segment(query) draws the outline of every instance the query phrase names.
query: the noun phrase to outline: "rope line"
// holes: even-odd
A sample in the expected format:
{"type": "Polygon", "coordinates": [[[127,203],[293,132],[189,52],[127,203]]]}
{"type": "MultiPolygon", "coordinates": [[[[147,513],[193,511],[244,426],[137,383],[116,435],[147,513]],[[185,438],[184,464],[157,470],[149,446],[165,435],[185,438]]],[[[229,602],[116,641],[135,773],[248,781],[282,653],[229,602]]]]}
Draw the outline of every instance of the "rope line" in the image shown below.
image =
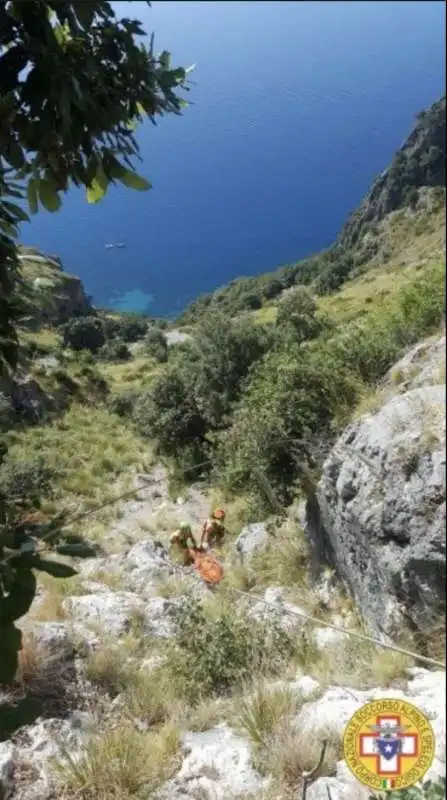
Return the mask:
{"type": "MultiPolygon", "coordinates": [[[[393,644],[388,644],[368,635],[355,632],[322,620],[316,618],[304,612],[290,609],[283,607],[282,611],[289,615],[306,619],[316,625],[326,627],[356,638],[361,640],[370,642],[382,648],[401,653],[408,656],[445,670],[446,666],[445,664],[429,657],[423,656],[393,644]]],[[[268,601],[258,596],[237,589],[233,587],[229,587],[231,591],[240,595],[259,602],[275,610],[278,610],[274,603],[268,601]]]]}
{"type": "MultiPolygon", "coordinates": [[[[304,612],[283,608],[284,613],[297,617],[303,618],[320,627],[326,627],[363,641],[372,643],[379,647],[403,654],[417,660],[445,670],[447,666],[441,662],[400,647],[396,645],[383,642],[373,637],[350,630],[316,618],[304,612]]],[[[151,484],[151,480],[143,481],[143,485],[127,491],[79,514],[68,518],[58,526],[53,528],[40,538],[39,543],[45,542],[46,538],[53,535],[58,529],[61,533],[66,527],[124,499],[130,498],[151,484]]],[[[233,587],[229,587],[232,592],[261,603],[277,611],[274,604],[257,595],[253,595],[233,587]]],[[[194,469],[214,463],[208,459],[194,466],[194,469]]],[[[185,475],[192,468],[186,468],[178,471],[185,475]]],[[[374,473],[373,464],[368,464],[365,458],[365,462],[374,473]]],[[[16,554],[12,553],[5,561],[10,560],[16,554]]],[[[262,474],[262,478],[269,484],[267,477],[262,474]]],[[[351,453],[363,457],[357,451],[351,453]]],[[[290,438],[289,442],[296,442],[297,440],[290,438]]],[[[275,496],[275,506],[277,501],[275,496]]]]}

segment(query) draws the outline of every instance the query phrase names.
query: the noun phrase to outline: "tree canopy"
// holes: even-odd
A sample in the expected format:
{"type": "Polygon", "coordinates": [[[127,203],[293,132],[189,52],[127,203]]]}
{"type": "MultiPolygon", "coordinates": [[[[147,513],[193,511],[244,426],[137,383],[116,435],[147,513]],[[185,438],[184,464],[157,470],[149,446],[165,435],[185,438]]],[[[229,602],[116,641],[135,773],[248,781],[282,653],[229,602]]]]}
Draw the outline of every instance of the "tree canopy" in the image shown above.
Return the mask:
{"type": "Polygon", "coordinates": [[[19,272],[15,242],[20,224],[28,219],[22,200],[27,200],[30,214],[34,214],[42,207],[53,213],[60,208],[63,194],[72,186],[85,187],[88,202],[95,203],[103,197],[109,185],[118,182],[139,191],[150,189],[150,182],[135,171],[133,160],[139,158],[139,149],[135,134],[136,125],[147,116],[155,125],[157,116],[173,113],[180,114],[185,103],[178,91],[186,88],[188,69],[172,66],[168,51],[157,54],[154,49],[154,35],[147,41],[140,21],[129,18],[118,18],[110,2],[69,2],[34,0],[10,1],[0,6],[0,368],[15,365],[17,352],[14,323],[22,311],[16,297],[19,272]]]}

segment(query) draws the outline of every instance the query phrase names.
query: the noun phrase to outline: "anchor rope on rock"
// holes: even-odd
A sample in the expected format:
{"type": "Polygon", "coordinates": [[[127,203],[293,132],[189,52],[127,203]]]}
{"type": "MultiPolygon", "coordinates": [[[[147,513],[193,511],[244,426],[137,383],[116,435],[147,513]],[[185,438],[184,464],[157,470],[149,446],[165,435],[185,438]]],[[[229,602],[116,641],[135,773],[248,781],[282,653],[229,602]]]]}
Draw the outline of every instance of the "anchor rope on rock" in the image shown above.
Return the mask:
{"type": "MultiPolygon", "coordinates": [[[[391,643],[387,643],[368,635],[346,629],[340,626],[316,618],[304,612],[283,607],[284,614],[303,618],[320,627],[326,627],[355,638],[372,643],[378,647],[403,654],[416,660],[446,670],[446,664],[434,659],[419,654],[391,643]]],[[[151,484],[151,481],[143,481],[143,485],[110,498],[102,503],[87,510],[62,521],[60,525],[50,525],[50,530],[40,538],[39,542],[45,542],[46,538],[52,537],[57,530],[62,532],[66,527],[74,522],[78,522],[87,517],[109,506],[113,505],[121,500],[130,498],[151,484]]],[[[276,511],[280,506],[273,489],[265,475],[259,471],[258,478],[262,475],[263,480],[260,482],[265,491],[266,483],[269,487],[268,498],[276,511]]],[[[228,587],[232,592],[261,603],[274,609],[276,608],[274,604],[257,595],[247,593],[232,587],[228,587]]],[[[346,447],[352,455],[356,454],[374,471],[373,467],[363,458],[363,454],[355,453],[355,449],[346,447]]],[[[208,459],[194,466],[195,469],[212,464],[212,460],[208,459]]],[[[302,441],[292,438],[283,440],[285,442],[303,444],[302,441]]],[[[3,560],[7,561],[16,555],[12,553],[3,560]]],[[[191,469],[182,469],[181,473],[186,474],[191,469]]]]}
{"type": "MultiPolygon", "coordinates": [[[[320,619],[315,618],[305,612],[283,607],[281,610],[288,615],[303,618],[312,623],[321,627],[326,627],[356,638],[365,641],[372,643],[379,647],[394,651],[413,658],[413,659],[427,663],[445,670],[446,665],[439,661],[416,653],[391,643],[387,643],[375,638],[356,631],[352,631],[320,619]]],[[[257,595],[251,594],[230,586],[230,590],[235,593],[261,603],[275,610],[278,607],[273,603],[257,595]]]]}

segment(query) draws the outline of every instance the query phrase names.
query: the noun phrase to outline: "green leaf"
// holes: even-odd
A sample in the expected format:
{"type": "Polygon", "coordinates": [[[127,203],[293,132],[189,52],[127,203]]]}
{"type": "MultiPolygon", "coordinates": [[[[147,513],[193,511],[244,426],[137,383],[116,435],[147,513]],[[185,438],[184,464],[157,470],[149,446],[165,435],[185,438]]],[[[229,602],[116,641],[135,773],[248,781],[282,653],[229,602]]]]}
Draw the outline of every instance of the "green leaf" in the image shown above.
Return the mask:
{"type": "Polygon", "coordinates": [[[105,196],[105,192],[99,181],[95,178],[92,182],[91,186],[86,189],[86,196],[88,204],[94,204],[100,201],[105,196]]]}
{"type": "Polygon", "coordinates": [[[29,222],[29,218],[25,211],[15,204],[8,201],[2,201],[2,205],[4,209],[21,221],[25,221],[29,222]]]}
{"type": "Polygon", "coordinates": [[[50,575],[57,578],[67,578],[75,576],[77,572],[74,568],[68,565],[44,559],[39,559],[35,566],[38,569],[45,572],[50,575]]]}
{"type": "Polygon", "coordinates": [[[53,213],[59,210],[61,206],[61,201],[55,188],[51,181],[44,179],[40,179],[38,182],[38,193],[40,201],[47,211],[53,213]]]}
{"type": "Polygon", "coordinates": [[[20,169],[24,166],[25,162],[25,157],[22,149],[18,143],[14,140],[12,136],[9,136],[3,148],[3,154],[7,162],[16,169],[20,169]]]}
{"type": "Polygon", "coordinates": [[[100,160],[97,167],[95,176],[91,184],[87,189],[86,194],[88,203],[98,203],[104,196],[106,194],[109,182],[100,160]]]}
{"type": "Polygon", "coordinates": [[[146,191],[152,188],[152,186],[149,181],[135,173],[130,170],[123,168],[120,174],[116,175],[116,178],[127,187],[139,191],[146,191]]]}
{"type": "Polygon", "coordinates": [[[168,51],[164,50],[160,55],[158,60],[163,69],[169,70],[171,65],[171,55],[168,51]]]}
{"type": "Polygon", "coordinates": [[[38,212],[38,200],[37,181],[33,176],[28,182],[27,191],[28,202],[30,213],[34,215],[38,212]]]}
{"type": "Polygon", "coordinates": [[[58,554],[63,555],[82,558],[95,557],[97,556],[97,551],[94,547],[87,544],[80,544],[65,544],[57,546],[55,549],[58,554]]]}

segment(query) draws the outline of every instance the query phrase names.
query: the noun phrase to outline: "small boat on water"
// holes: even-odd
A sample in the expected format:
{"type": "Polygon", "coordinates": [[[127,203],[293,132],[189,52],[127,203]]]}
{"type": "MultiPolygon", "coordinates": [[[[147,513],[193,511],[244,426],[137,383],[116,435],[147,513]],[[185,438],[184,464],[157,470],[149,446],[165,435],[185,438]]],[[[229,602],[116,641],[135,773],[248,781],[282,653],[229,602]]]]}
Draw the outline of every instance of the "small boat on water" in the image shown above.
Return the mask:
{"type": "Polygon", "coordinates": [[[104,245],[106,249],[112,249],[116,248],[121,249],[125,247],[125,243],[119,242],[117,243],[112,243],[106,244],[104,245]]]}

